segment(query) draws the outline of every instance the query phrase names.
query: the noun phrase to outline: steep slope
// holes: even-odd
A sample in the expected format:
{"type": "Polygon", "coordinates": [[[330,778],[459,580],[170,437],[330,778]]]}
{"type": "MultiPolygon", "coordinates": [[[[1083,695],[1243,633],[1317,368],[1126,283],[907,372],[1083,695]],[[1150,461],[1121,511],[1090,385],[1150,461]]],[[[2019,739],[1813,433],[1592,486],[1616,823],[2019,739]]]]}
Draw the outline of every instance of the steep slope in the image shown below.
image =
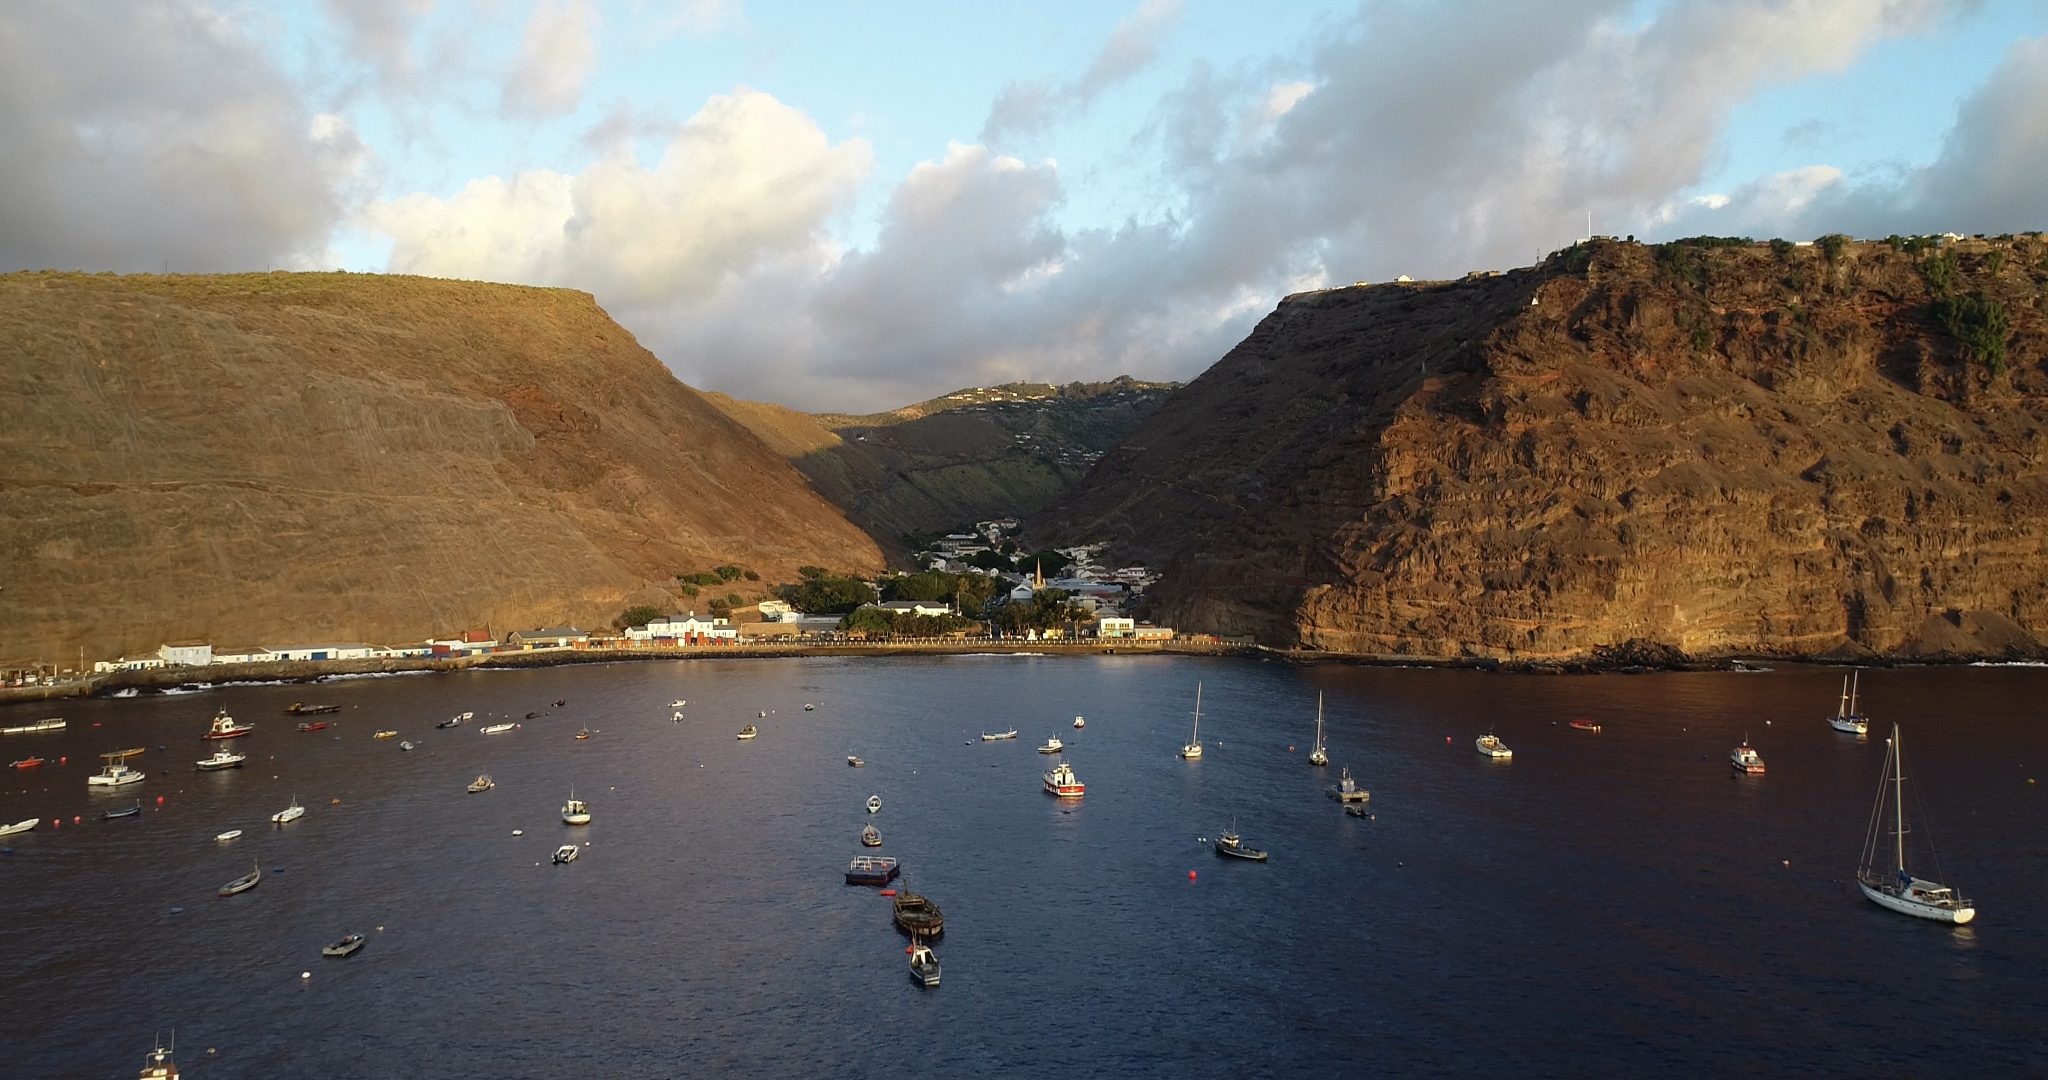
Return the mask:
{"type": "Polygon", "coordinates": [[[1288,297],[1244,342],[1174,398],[1035,528],[1060,540],[1111,539],[1166,569],[1153,597],[1158,617],[1181,625],[1257,635],[1268,643],[1357,653],[1554,659],[1637,640],[1699,653],[2033,655],[2048,624],[2048,245],[2033,237],[1959,243],[1938,254],[1870,243],[1823,247],[1587,244],[1532,269],[1456,282],[1348,288],[1288,297]],[[2003,374],[1960,344],[1974,317],[1955,300],[1977,290],[2009,319],[2003,374]]]}
{"type": "Polygon", "coordinates": [[[1102,453],[1132,433],[1171,393],[1173,384],[1144,383],[1124,377],[1105,383],[1067,385],[1015,384],[961,391],[888,413],[869,416],[809,415],[710,393],[710,400],[791,460],[826,497],[893,551],[908,551],[909,542],[976,520],[1034,514],[1077,483],[1102,453]]]}
{"type": "Polygon", "coordinates": [[[485,623],[502,631],[544,623],[603,624],[630,602],[666,603],[674,575],[734,562],[786,580],[802,563],[871,571],[882,563],[877,548],[776,455],[681,383],[582,293],[413,278],[336,274],[128,277],[35,273],[0,276],[0,389],[8,421],[0,433],[7,656],[47,658],[151,649],[167,638],[200,638],[231,645],[293,638],[417,640],[432,632],[485,623]]]}

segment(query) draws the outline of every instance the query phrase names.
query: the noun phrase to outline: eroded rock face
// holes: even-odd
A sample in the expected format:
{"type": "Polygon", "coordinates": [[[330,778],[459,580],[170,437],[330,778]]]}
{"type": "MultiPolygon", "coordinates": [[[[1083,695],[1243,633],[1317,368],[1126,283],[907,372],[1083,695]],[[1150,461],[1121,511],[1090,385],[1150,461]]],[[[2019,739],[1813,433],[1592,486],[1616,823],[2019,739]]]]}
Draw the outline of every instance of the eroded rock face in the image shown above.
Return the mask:
{"type": "Polygon", "coordinates": [[[52,659],[154,650],[164,639],[197,638],[228,646],[316,640],[408,641],[469,626],[605,625],[631,602],[691,607],[673,577],[732,562],[785,581],[803,564],[866,572],[880,568],[880,551],[774,453],[676,379],[583,293],[414,278],[329,274],[133,277],[16,273],[0,277],[0,461],[0,526],[6,659],[52,659]]]}
{"type": "Polygon", "coordinates": [[[1109,538],[1164,567],[1153,614],[1175,625],[1256,635],[1266,643],[1355,653],[1563,660],[1631,640],[1694,653],[2034,655],[2048,625],[2048,245],[2026,238],[1958,244],[1946,276],[1922,254],[1853,243],[1832,260],[1822,249],[1753,247],[1671,250],[1595,241],[1528,270],[1455,282],[1349,288],[1288,297],[1242,344],[1173,399],[1039,526],[1065,539],[1109,538]],[[2004,374],[1969,356],[1934,314],[1931,278],[1948,277],[1950,296],[1975,291],[2002,305],[2011,323],[2004,374]]]}

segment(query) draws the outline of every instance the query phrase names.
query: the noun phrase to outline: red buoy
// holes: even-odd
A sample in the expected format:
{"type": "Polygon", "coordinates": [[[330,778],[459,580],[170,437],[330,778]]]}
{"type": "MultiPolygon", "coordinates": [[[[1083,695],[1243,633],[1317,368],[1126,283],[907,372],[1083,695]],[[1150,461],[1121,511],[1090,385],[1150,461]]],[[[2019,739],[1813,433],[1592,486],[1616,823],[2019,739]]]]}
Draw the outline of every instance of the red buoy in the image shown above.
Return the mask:
{"type": "Polygon", "coordinates": [[[156,804],[160,806],[164,804],[165,800],[163,796],[159,795],[156,800],[156,804]]]}
{"type": "Polygon", "coordinates": [[[1197,880],[1197,871],[1190,869],[1188,872],[1188,878],[1191,883],[1197,880]]]}
{"type": "Polygon", "coordinates": [[[896,890],[892,889],[882,889],[879,895],[885,897],[894,897],[896,894],[896,890]]]}
{"type": "Polygon", "coordinates": [[[913,954],[915,949],[915,945],[906,945],[905,950],[906,954],[913,954]]]}

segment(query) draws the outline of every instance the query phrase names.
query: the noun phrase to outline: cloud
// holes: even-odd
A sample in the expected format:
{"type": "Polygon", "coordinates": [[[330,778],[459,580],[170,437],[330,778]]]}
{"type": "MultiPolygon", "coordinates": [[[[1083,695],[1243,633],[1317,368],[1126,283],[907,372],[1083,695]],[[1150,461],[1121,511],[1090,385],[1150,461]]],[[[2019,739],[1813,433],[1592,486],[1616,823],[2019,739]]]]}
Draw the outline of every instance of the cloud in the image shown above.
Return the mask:
{"type": "Polygon", "coordinates": [[[323,9],[340,30],[348,53],[371,71],[381,90],[389,96],[402,96],[413,92],[421,66],[412,41],[415,29],[434,6],[435,0],[323,0],[323,9]]]}
{"type": "Polygon", "coordinates": [[[367,151],[344,118],[316,116],[263,50],[234,20],[197,1],[147,5],[17,4],[0,11],[0,130],[7,132],[5,153],[0,153],[0,268],[67,267],[137,271],[207,271],[314,265],[346,211],[367,151]]]}
{"type": "Polygon", "coordinates": [[[597,29],[601,18],[593,0],[538,0],[526,25],[518,57],[502,85],[501,112],[505,115],[550,118],[572,112],[580,103],[586,83],[595,69],[598,54],[597,29]]]}
{"type": "Polygon", "coordinates": [[[1116,27],[1083,74],[1069,83],[1057,84],[1040,81],[1013,82],[1005,86],[993,104],[980,139],[985,143],[1001,143],[1017,137],[1029,137],[1041,134],[1066,117],[1086,110],[1098,97],[1144,70],[1156,57],[1160,41],[1172,29],[1180,14],[1181,0],[1146,0],[1116,27]]]}

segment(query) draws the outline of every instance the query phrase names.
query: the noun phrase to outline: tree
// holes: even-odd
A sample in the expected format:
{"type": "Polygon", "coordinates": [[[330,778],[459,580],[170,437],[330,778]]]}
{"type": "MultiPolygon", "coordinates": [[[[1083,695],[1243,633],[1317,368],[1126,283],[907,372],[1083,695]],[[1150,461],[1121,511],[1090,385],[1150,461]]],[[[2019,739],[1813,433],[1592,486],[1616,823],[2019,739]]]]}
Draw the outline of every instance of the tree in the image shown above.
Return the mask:
{"type": "Polygon", "coordinates": [[[740,567],[733,565],[723,565],[715,568],[716,575],[723,581],[729,582],[740,578],[744,572],[740,567]]]}
{"type": "Polygon", "coordinates": [[[649,622],[661,618],[666,614],[661,608],[649,605],[636,605],[626,609],[613,621],[615,627],[621,629],[633,626],[643,626],[649,622]]]}
{"type": "Polygon", "coordinates": [[[856,609],[844,616],[840,622],[840,629],[878,635],[892,632],[892,625],[888,612],[877,607],[865,606],[856,609]]]}

